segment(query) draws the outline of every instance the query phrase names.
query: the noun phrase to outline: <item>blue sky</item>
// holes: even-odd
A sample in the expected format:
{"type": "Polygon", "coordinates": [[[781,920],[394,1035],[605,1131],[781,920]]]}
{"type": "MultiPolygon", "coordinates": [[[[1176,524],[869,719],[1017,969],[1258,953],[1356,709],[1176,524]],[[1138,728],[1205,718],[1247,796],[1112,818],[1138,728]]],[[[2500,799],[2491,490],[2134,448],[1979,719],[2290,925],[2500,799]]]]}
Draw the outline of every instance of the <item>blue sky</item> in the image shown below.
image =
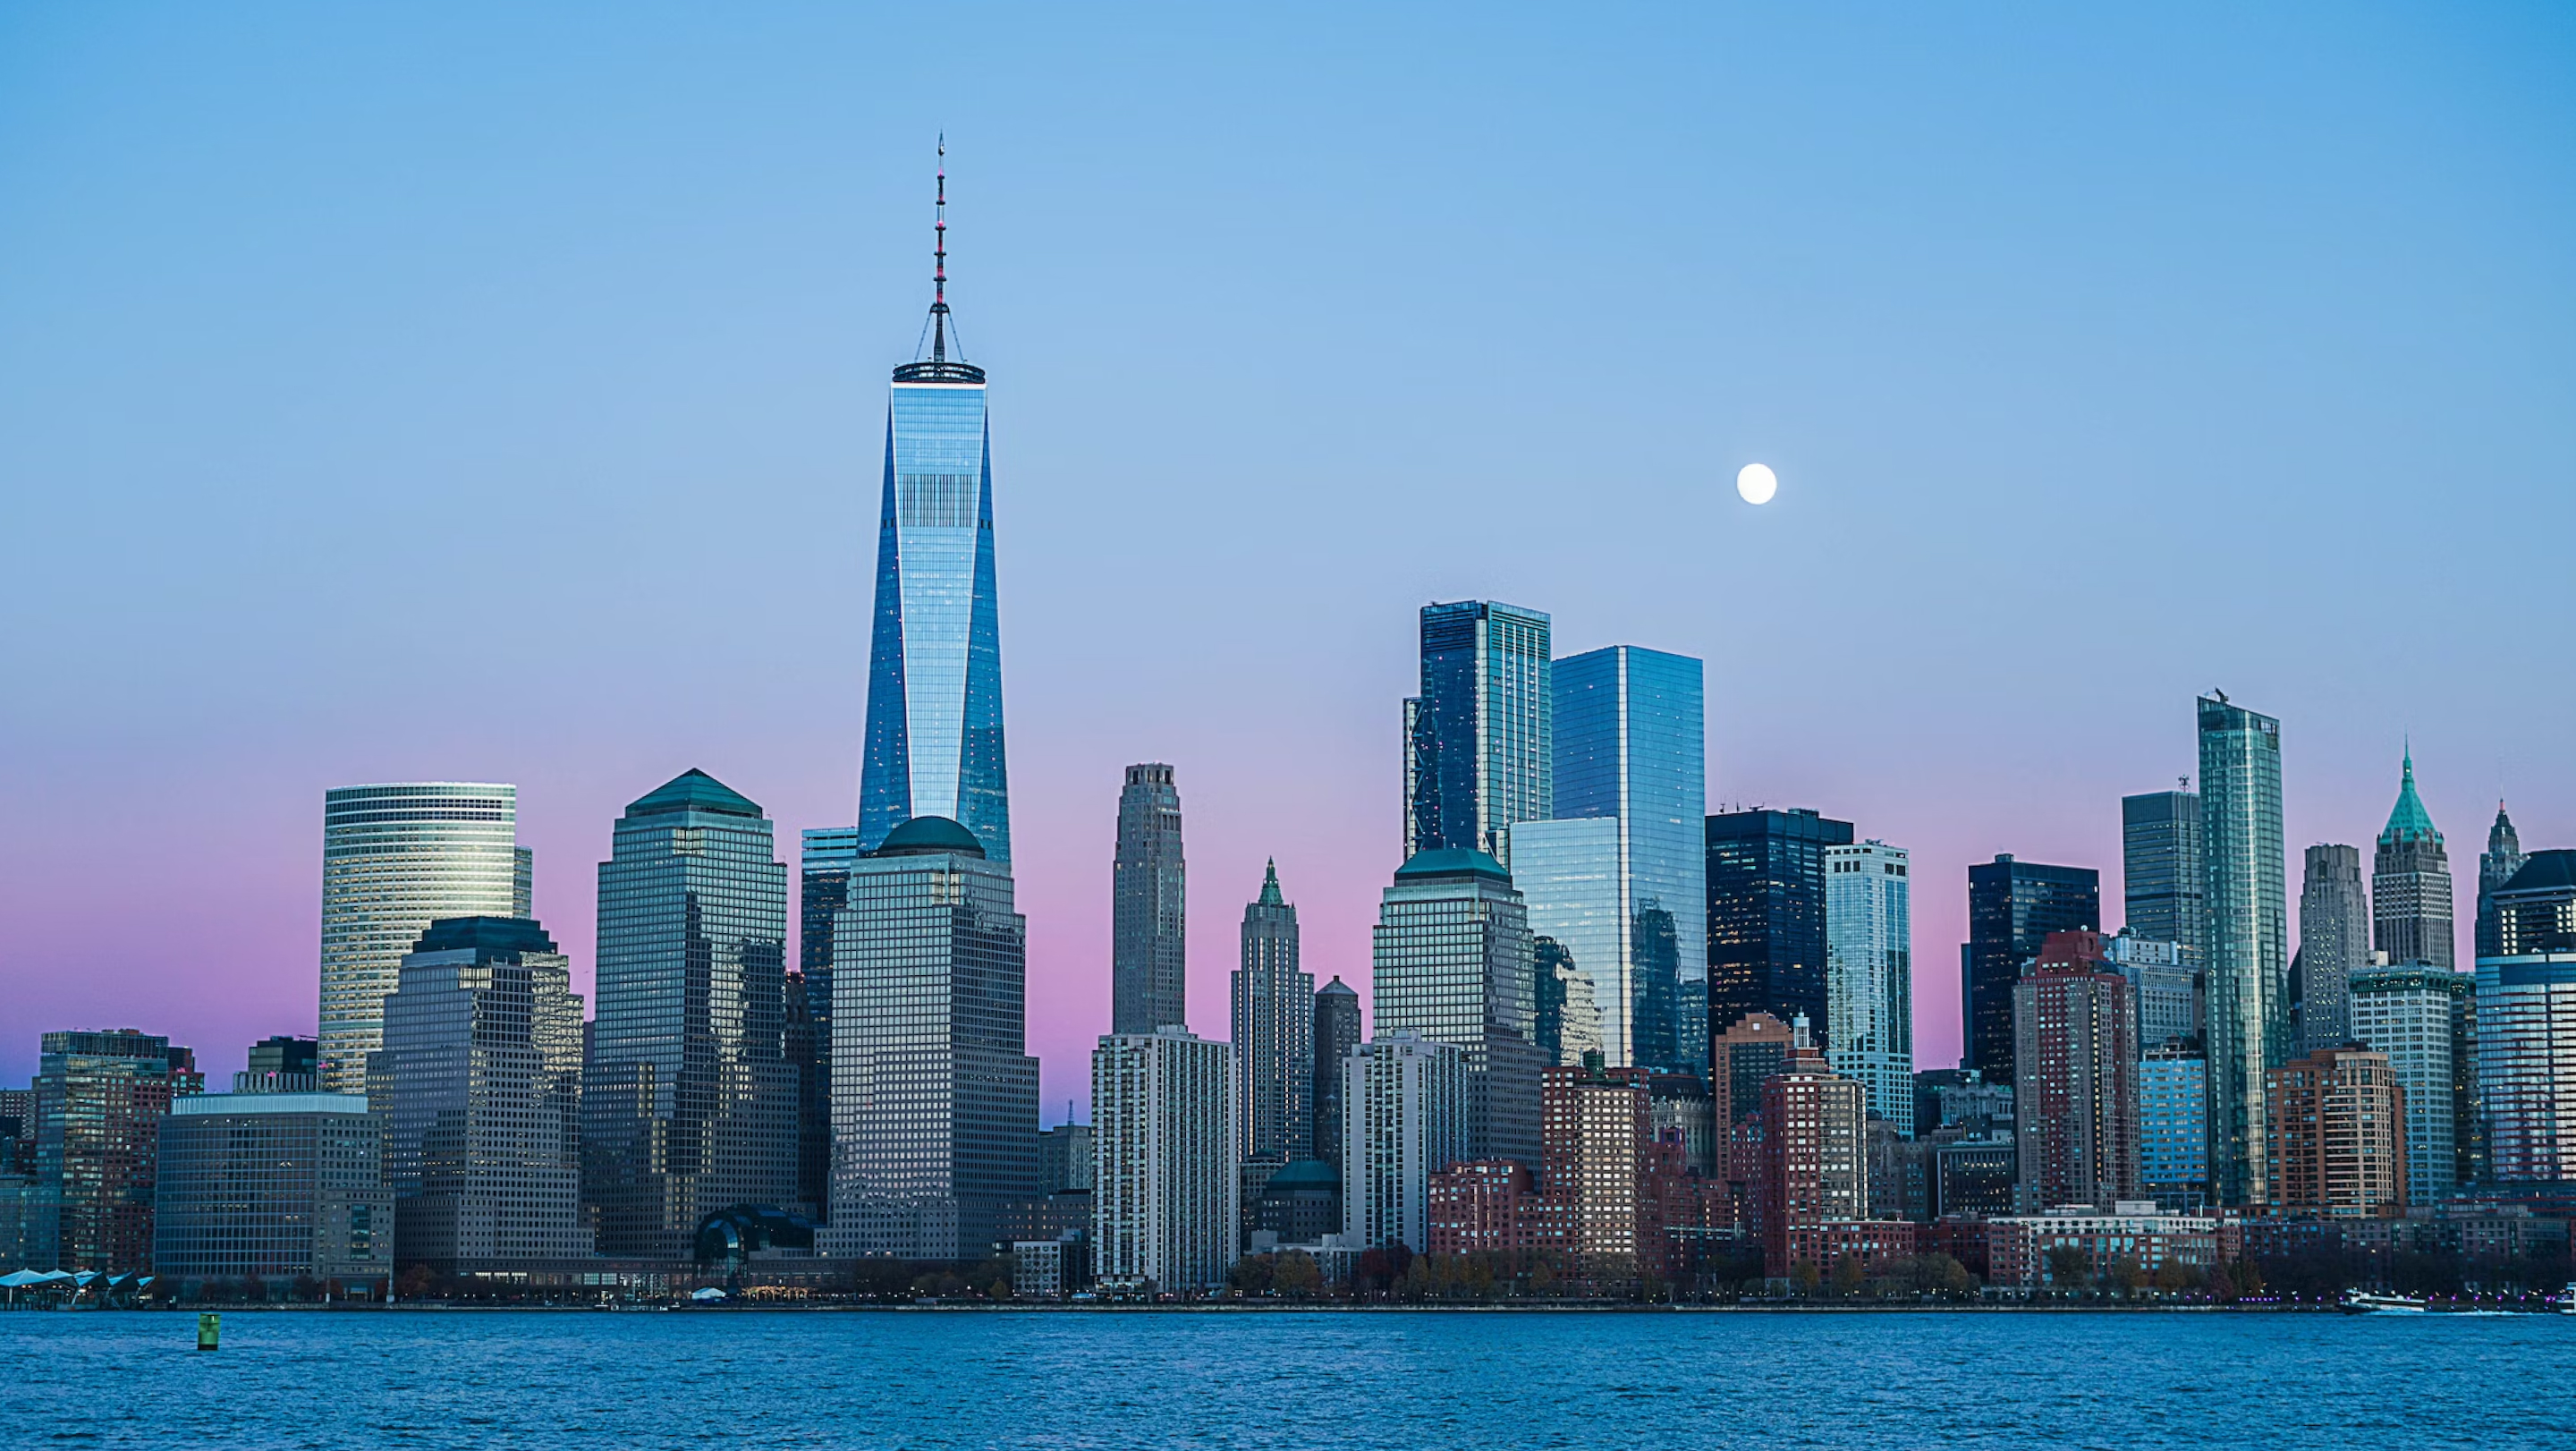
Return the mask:
{"type": "Polygon", "coordinates": [[[1006,689],[1035,1040],[1051,1102],[1082,1093],[1082,1049],[1106,1023],[1107,874],[1119,766],[1174,761],[1190,817],[1195,1024],[1220,1034],[1236,916],[1271,854],[1305,915],[1308,965],[1364,986],[1374,894],[1396,862],[1396,722],[1421,602],[1481,595],[1550,610],[1563,652],[1628,641],[1708,659],[1712,801],[1818,805],[1915,852],[1918,1061],[1951,1061],[1965,864],[2001,851],[2116,870],[2117,798],[2192,769],[2190,697],[2212,686],[2283,719],[2291,852],[2377,830],[2405,734],[2463,880],[2500,791],[2534,846],[2576,841],[2576,685],[2559,646],[2576,473],[2576,15],[2552,6],[1519,8],[345,7],[15,6],[0,14],[0,571],[0,746],[13,802],[0,859],[0,1075],[30,1070],[40,1029],[129,1022],[195,1043],[220,1072],[258,1035],[312,1029],[322,789],[369,779],[518,781],[544,918],[587,974],[594,869],[621,804],[695,764],[764,802],[786,835],[851,814],[886,367],[911,355],[927,298],[930,147],[950,137],[953,295],[970,354],[992,370],[1006,689]],[[1780,498],[1755,511],[1727,483],[1755,458],[1780,471],[1780,498]]]}

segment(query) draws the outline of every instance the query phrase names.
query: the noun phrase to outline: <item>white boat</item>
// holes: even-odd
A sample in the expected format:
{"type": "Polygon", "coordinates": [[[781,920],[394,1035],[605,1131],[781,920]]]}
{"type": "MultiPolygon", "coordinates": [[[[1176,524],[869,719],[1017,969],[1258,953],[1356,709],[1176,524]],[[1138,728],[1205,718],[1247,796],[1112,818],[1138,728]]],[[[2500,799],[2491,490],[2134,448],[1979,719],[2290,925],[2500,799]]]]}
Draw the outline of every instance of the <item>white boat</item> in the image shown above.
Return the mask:
{"type": "Polygon", "coordinates": [[[2556,1307],[2557,1313],[2564,1315],[2576,1315],[2576,1282],[2571,1282],[2562,1291],[2558,1299],[2556,1307]]]}
{"type": "Polygon", "coordinates": [[[2340,1303],[2340,1308],[2348,1313],[2402,1313],[2421,1314],[2427,1312],[2427,1304],[2424,1300],[2357,1290],[2346,1292],[2340,1303]]]}

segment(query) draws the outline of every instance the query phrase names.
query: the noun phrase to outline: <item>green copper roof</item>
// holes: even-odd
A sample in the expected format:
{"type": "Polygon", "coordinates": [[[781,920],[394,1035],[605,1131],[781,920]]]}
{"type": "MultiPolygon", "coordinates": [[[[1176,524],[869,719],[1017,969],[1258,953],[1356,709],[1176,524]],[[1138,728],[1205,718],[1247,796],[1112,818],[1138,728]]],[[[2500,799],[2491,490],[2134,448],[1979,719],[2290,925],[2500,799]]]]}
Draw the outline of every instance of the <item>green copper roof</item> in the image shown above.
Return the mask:
{"type": "Polygon", "coordinates": [[[1509,874],[1494,857],[1482,851],[1456,848],[1435,848],[1418,852],[1396,872],[1397,879],[1457,876],[1462,875],[1486,876],[1508,881],[1509,874]]]}
{"type": "Polygon", "coordinates": [[[694,811],[758,818],[763,814],[759,806],[700,770],[693,768],[629,805],[626,815],[635,817],[694,811]]]}
{"type": "Polygon", "coordinates": [[[1267,865],[1265,879],[1258,898],[1258,905],[1271,906],[1285,906],[1284,898],[1278,881],[1274,858],[1267,865]]]}
{"type": "Polygon", "coordinates": [[[2401,789],[2387,825],[2378,839],[2383,843],[2422,841],[2440,842],[2443,838],[2433,824],[2417,792],[2413,774],[2410,747],[2404,757],[2401,789]]]}
{"type": "Polygon", "coordinates": [[[957,854],[983,858],[987,853],[971,831],[952,819],[932,815],[913,817],[891,831],[872,855],[891,856],[957,854]]]}

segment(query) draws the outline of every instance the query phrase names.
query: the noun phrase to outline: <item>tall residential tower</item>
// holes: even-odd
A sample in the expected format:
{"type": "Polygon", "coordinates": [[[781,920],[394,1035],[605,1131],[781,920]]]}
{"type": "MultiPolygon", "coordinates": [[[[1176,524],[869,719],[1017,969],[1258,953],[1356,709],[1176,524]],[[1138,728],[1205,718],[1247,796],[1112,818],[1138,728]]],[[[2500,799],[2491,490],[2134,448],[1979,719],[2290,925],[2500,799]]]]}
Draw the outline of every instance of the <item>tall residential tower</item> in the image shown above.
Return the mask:
{"type": "Polygon", "coordinates": [[[1128,766],[1119,800],[1113,880],[1112,1033],[1151,1033],[1160,1027],[1185,1025],[1185,871],[1180,804],[1171,765],[1150,763],[1128,766]]]}
{"type": "Polygon", "coordinates": [[[2213,1197],[2223,1206],[2257,1205],[2266,1201],[2266,1075],[2292,1058],[2287,1007],[2287,913],[2278,720],[2230,703],[2220,694],[2197,701],[2207,944],[2207,1063],[2211,1108],[2209,1135],[2213,1197]]]}

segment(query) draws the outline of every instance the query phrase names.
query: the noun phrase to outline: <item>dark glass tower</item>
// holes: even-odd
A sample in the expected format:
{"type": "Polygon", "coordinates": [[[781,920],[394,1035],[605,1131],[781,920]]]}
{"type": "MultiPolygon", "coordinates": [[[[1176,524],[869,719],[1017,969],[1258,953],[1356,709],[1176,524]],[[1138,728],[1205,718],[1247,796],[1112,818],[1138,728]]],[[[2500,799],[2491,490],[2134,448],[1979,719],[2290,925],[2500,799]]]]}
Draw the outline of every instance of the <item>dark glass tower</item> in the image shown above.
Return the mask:
{"type": "Polygon", "coordinates": [[[2196,970],[2202,965],[2206,930],[2205,888],[2201,850],[2201,804],[2198,796],[2187,789],[2122,797],[2124,919],[2127,930],[2137,937],[2178,944],[2185,964],[2196,970]]]}
{"type": "Polygon", "coordinates": [[[811,1206],[818,1225],[828,1217],[831,1129],[830,1092],[834,939],[837,918],[845,908],[851,867],[862,853],[856,828],[822,828],[803,831],[800,891],[799,970],[787,982],[785,1057],[798,1074],[798,1202],[811,1206]]]}
{"type": "Polygon", "coordinates": [[[1150,1033],[1163,1026],[1186,1026],[1185,875],[1180,804],[1172,766],[1149,762],[1128,767],[1119,801],[1113,880],[1112,1033],[1150,1033]]]}
{"type": "Polygon", "coordinates": [[[1806,809],[1741,811],[1708,816],[1704,820],[1709,1025],[1712,1038],[1753,1012],[1768,1013],[1787,1024],[1803,1013],[1814,1030],[1827,1022],[1824,853],[1827,847],[1853,843],[1853,825],[1806,809]]]}
{"type": "Polygon", "coordinates": [[[1337,976],[1314,994],[1312,1039],[1315,1062],[1313,1157],[1339,1167],[1342,1161],[1344,1065],[1363,1037],[1358,995],[1337,976]]]}
{"type": "Polygon", "coordinates": [[[1508,828],[1520,822],[1549,819],[1554,813],[1553,673],[1550,618],[1543,613],[1489,601],[1426,604],[1420,615],[1420,694],[1405,701],[1406,857],[1440,848],[1483,851],[1510,866],[1508,828]]]}
{"type": "Polygon", "coordinates": [[[963,823],[996,863],[1011,857],[999,659],[990,456],[984,369],[949,356],[952,326],[944,294],[944,168],[942,164],[929,357],[894,369],[888,422],[858,830],[862,847],[873,849],[899,824],[919,814],[963,823]]]}
{"type": "Polygon", "coordinates": [[[774,855],[772,827],[758,806],[701,771],[691,770],[631,804],[616,826],[612,858],[599,867],[596,1014],[583,1099],[583,1196],[596,1214],[601,1254],[678,1260],[692,1253],[696,1226],[705,1215],[747,1204],[786,1205],[798,1202],[797,1074],[784,1057],[787,869],[774,855]]]}
{"type": "Polygon", "coordinates": [[[1969,868],[1969,940],[1966,956],[1966,1066],[1979,1069],[1988,1083],[2009,1084],[2015,1082],[2014,984],[2053,931],[2098,931],[2100,918],[2098,872],[2093,869],[2025,863],[2005,854],[1969,868]]]}

